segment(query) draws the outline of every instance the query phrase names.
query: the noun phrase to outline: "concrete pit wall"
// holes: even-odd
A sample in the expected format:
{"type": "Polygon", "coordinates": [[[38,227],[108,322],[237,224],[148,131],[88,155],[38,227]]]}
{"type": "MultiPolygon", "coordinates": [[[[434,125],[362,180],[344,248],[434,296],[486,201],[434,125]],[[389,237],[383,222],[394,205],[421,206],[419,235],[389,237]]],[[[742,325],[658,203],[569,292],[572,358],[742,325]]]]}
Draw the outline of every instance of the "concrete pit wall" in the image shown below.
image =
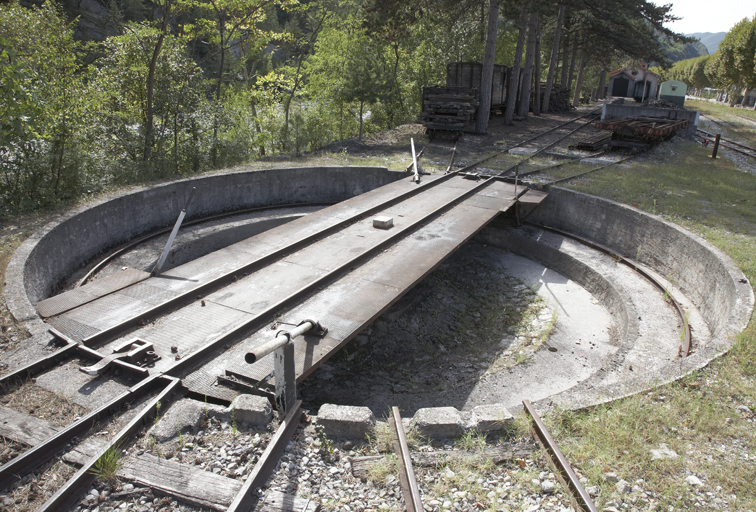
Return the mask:
{"type": "Polygon", "coordinates": [[[381,167],[320,167],[246,171],[188,179],[145,188],[83,206],[50,223],[24,242],[14,254],[6,272],[6,302],[15,319],[26,323],[33,334],[47,330],[36,313],[35,303],[52,295],[66,278],[107,251],[124,244],[133,238],[173,225],[194,186],[196,191],[187,213],[186,221],[228,211],[272,205],[339,202],[402,178],[406,174],[381,167]]]}
{"type": "MultiPolygon", "coordinates": [[[[566,231],[605,246],[625,257],[636,260],[667,279],[693,303],[708,324],[712,337],[704,346],[697,345],[693,332],[693,353],[684,359],[677,359],[661,369],[652,383],[645,377],[628,378],[618,383],[605,385],[595,376],[566,391],[541,401],[539,408],[546,409],[554,402],[568,408],[579,408],[624,397],[677,379],[704,366],[730,349],[737,335],[748,325],[754,306],[754,293],[745,276],[730,257],[701,238],[661,218],[619,203],[574,191],[552,187],[547,198],[527,220],[532,223],[566,231]]],[[[611,303],[607,305],[623,329],[632,337],[632,327],[622,325],[624,318],[616,316],[616,310],[611,303]]],[[[584,281],[578,274],[576,281],[584,281]]]]}

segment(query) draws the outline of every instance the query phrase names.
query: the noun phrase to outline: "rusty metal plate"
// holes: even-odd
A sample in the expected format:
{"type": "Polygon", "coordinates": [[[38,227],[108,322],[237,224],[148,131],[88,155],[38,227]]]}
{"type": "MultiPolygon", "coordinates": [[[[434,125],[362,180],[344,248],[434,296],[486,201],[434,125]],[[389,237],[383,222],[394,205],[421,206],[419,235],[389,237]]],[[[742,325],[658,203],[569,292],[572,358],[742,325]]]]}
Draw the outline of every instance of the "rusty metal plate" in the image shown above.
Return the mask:
{"type": "Polygon", "coordinates": [[[37,311],[42,318],[48,318],[65,312],[97,299],[98,296],[88,292],[80,287],[41,301],[37,303],[37,311]]]}
{"type": "Polygon", "coordinates": [[[467,179],[461,176],[456,176],[439,185],[439,187],[454,188],[464,190],[469,190],[483,183],[484,179],[476,180],[471,179],[467,179]]]}
{"type": "Polygon", "coordinates": [[[40,315],[45,318],[60,314],[80,306],[108,294],[149,278],[149,273],[133,269],[127,269],[120,272],[95,280],[80,287],[41,301],[37,305],[37,309],[40,315]]]}
{"type": "Polygon", "coordinates": [[[156,371],[164,371],[176,361],[176,356],[185,357],[212,340],[231,330],[236,326],[242,324],[250,317],[244,312],[207,302],[205,306],[201,306],[201,302],[195,302],[171,314],[145,326],[139,328],[130,333],[103,346],[101,352],[106,353],[114,347],[127,340],[135,337],[152,343],[156,354],[163,358],[151,367],[156,371]],[[172,352],[172,347],[177,347],[177,353],[172,352]]]}
{"type": "Polygon", "coordinates": [[[47,319],[46,323],[68,337],[78,342],[100,331],[99,329],[79,322],[64,316],[59,316],[47,319]]]}
{"type": "Polygon", "coordinates": [[[92,327],[101,330],[120,323],[142,312],[149,310],[153,305],[118,294],[111,294],[91,302],[85,305],[65,313],[62,316],[92,327]]]}
{"type": "Polygon", "coordinates": [[[491,210],[495,210],[498,212],[512,203],[513,199],[508,198],[506,199],[498,197],[494,197],[481,195],[476,195],[464,201],[465,205],[491,210]]]}
{"type": "MultiPolygon", "coordinates": [[[[514,199],[516,190],[514,185],[506,182],[497,180],[489,186],[478,192],[476,195],[491,197],[500,197],[506,199],[514,199]]],[[[523,186],[519,186],[516,191],[520,192],[523,190],[523,186]]]]}
{"type": "MultiPolygon", "coordinates": [[[[280,321],[293,326],[308,318],[317,320],[330,330],[324,339],[312,337],[295,340],[295,364],[298,381],[304,378],[387,309],[441,262],[498,214],[498,210],[485,210],[465,203],[457,207],[375,257],[354,271],[338,280],[305,302],[282,315],[280,321]]],[[[269,340],[275,335],[275,330],[266,329],[257,332],[212,363],[212,371],[219,375],[228,369],[256,380],[262,379],[272,371],[272,358],[268,357],[250,366],[243,362],[244,354],[252,348],[269,340]]],[[[277,329],[287,329],[286,324],[277,329]]],[[[502,199],[487,198],[498,202],[502,199]]]]}
{"type": "Polygon", "coordinates": [[[532,204],[540,204],[548,195],[548,193],[542,191],[536,190],[531,189],[519,198],[519,202],[523,203],[532,204]]]}
{"type": "Polygon", "coordinates": [[[142,282],[116,292],[121,295],[154,305],[157,305],[178,295],[176,292],[162,289],[152,285],[147,282],[142,282]]]}
{"type": "Polygon", "coordinates": [[[222,289],[209,295],[205,298],[206,302],[211,302],[242,311],[249,314],[258,314],[314,281],[326,273],[321,270],[285,262],[276,262],[222,289]]]}

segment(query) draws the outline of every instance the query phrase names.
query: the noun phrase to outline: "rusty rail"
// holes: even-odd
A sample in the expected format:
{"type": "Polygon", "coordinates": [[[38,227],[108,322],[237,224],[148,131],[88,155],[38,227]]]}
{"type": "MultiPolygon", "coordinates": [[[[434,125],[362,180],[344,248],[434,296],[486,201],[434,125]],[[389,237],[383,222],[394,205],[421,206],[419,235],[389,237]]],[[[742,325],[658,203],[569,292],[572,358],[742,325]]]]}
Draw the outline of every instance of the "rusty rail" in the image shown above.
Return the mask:
{"type": "Polygon", "coordinates": [[[413,470],[409,447],[407,441],[399,409],[393,406],[390,427],[392,432],[394,449],[400,463],[399,468],[400,477],[406,508],[408,512],[424,512],[418,484],[413,470]]]}
{"type": "Polygon", "coordinates": [[[84,433],[105,418],[114,415],[124,404],[129,403],[151,392],[167,379],[172,382],[177,380],[161,375],[145,379],[110,401],[86,415],[41,443],[30,448],[0,467],[0,490],[4,489],[21,478],[28,473],[52,458],[68,443],[75,437],[84,433]]]}
{"type": "Polygon", "coordinates": [[[227,512],[239,512],[252,510],[256,497],[254,490],[263,486],[275,468],[285,448],[299,424],[301,417],[301,401],[298,400],[286,415],[282,423],[271,440],[242,487],[227,510],[227,512]]]}
{"type": "Polygon", "coordinates": [[[574,234],[555,228],[543,225],[536,224],[532,224],[533,226],[553,232],[578,241],[583,244],[600,251],[631,268],[644,277],[658,289],[663,292],[665,297],[672,305],[675,309],[683,324],[682,340],[678,356],[687,357],[690,353],[692,343],[690,327],[681,306],[666,287],[654,276],[648,272],[635,261],[628,259],[609,248],[593,241],[586,239],[574,234]]]}
{"type": "Polygon", "coordinates": [[[94,456],[78,470],[76,474],[71,478],[40,507],[36,512],[54,512],[66,509],[74,505],[96,477],[91,472],[100,458],[104,456],[109,450],[120,450],[122,445],[126,442],[141,428],[147,423],[149,417],[155,413],[161,402],[165,404],[172,394],[180,390],[181,383],[179,379],[164,376],[155,378],[165,385],[158,395],[150,401],[148,405],[117,434],[113,438],[97,451],[96,455],[94,456]]]}
{"type": "MultiPolygon", "coordinates": [[[[561,128],[586,117],[591,116],[596,116],[601,109],[597,109],[559,125],[540,133],[530,138],[517,143],[511,146],[508,146],[502,150],[496,152],[474,163],[460,169],[456,172],[464,173],[473,171],[481,164],[513,149],[527,144],[561,128]]],[[[574,130],[566,136],[558,140],[560,141],[578,130],[574,130]]],[[[517,164],[520,164],[532,157],[534,155],[531,155],[517,164]]],[[[578,129],[582,128],[594,121],[592,120],[579,128],[578,129]]]]}
{"type": "Polygon", "coordinates": [[[524,409],[531,419],[531,426],[534,436],[542,446],[556,470],[555,474],[564,486],[569,489],[574,508],[584,512],[599,512],[585,489],[572,469],[571,466],[546,428],[540,417],[531,403],[527,400],[523,400],[524,409]]]}
{"type": "MultiPolygon", "coordinates": [[[[725,138],[720,138],[720,145],[726,148],[744,155],[756,158],[756,149],[736,142],[725,138]]],[[[698,138],[706,138],[711,139],[715,137],[715,135],[709,132],[699,129],[697,131],[704,135],[695,134],[698,138]]]]}

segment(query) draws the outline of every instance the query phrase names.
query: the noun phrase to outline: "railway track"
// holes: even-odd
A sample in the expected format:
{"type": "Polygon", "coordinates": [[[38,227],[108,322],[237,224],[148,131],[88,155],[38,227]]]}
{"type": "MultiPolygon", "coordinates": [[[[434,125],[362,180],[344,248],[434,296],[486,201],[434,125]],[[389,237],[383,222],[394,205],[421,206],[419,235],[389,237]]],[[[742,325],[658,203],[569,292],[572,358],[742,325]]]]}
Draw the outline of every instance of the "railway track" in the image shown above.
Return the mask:
{"type": "Polygon", "coordinates": [[[552,466],[555,470],[555,474],[565,488],[569,490],[574,509],[583,512],[597,512],[598,510],[569,463],[550,434],[533,406],[528,400],[523,400],[524,411],[531,418],[531,427],[534,438],[541,444],[552,466]]]}
{"type": "MultiPolygon", "coordinates": [[[[736,152],[740,154],[754,158],[756,158],[756,149],[725,138],[720,138],[720,146],[736,152]]],[[[701,129],[698,129],[696,135],[699,139],[713,141],[716,135],[701,129]]]]}

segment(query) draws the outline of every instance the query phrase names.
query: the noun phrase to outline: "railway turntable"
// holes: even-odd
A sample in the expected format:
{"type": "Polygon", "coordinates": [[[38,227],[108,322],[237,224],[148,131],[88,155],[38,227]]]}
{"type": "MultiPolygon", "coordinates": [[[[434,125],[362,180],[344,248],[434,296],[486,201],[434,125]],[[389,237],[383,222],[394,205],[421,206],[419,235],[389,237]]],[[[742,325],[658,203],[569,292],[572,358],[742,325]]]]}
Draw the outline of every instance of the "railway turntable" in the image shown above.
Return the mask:
{"type": "MultiPolygon", "coordinates": [[[[40,302],[37,307],[56,337],[100,359],[98,363],[80,368],[83,373],[72,378],[82,387],[89,376],[107,372],[112,365],[147,376],[163,374],[181,378],[191,394],[223,401],[231,401],[241,391],[272,389],[274,357],[265,357],[250,365],[243,360],[246,352],[272,339],[279,330],[288,330],[311,318],[328,330],[320,336],[307,335],[293,340],[295,377],[299,383],[414,286],[435,267],[502,212],[522,201],[532,208],[546,196],[495,177],[454,173],[436,177],[425,177],[420,185],[406,178],[306,216],[157,275],[129,269],[40,302]]],[[[55,371],[45,378],[55,379],[55,371]]]]}

